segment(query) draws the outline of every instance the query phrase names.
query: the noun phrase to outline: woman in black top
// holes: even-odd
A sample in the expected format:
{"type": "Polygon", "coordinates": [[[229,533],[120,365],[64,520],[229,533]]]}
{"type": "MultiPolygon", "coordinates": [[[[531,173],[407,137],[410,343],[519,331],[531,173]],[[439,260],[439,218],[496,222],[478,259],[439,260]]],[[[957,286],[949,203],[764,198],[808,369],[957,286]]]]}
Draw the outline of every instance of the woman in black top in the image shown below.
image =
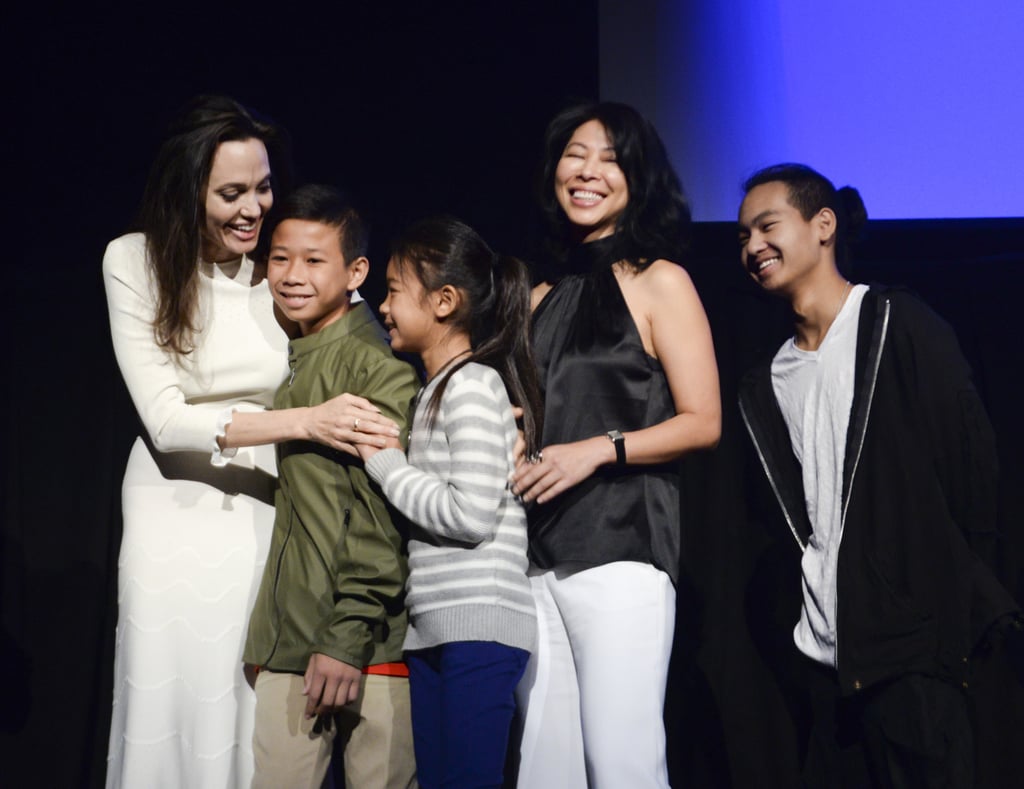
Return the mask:
{"type": "Polygon", "coordinates": [[[518,468],[513,485],[530,507],[532,577],[542,640],[519,690],[525,713],[519,786],[526,787],[668,786],[662,708],[675,619],[675,583],[679,557],[678,458],[687,452],[716,445],[720,431],[720,404],[716,363],[707,319],[691,280],[679,265],[689,224],[689,210],[658,134],[635,110],[619,103],[574,106],[557,115],[546,132],[541,202],[550,224],[551,273],[534,291],[534,344],[546,400],[541,454],[518,468]]]}

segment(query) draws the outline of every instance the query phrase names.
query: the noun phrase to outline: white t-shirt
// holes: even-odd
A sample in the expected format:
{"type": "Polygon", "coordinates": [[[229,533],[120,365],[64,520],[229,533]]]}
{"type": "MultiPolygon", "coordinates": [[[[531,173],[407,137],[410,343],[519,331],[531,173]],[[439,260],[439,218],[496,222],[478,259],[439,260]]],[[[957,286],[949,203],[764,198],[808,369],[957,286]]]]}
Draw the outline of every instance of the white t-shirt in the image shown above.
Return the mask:
{"type": "Polygon", "coordinates": [[[794,640],[800,651],[816,661],[832,666],[836,664],[836,578],[838,553],[842,537],[842,486],[846,441],[854,390],[856,344],[861,302],[868,289],[867,285],[855,285],[850,291],[842,308],[817,351],[801,350],[791,338],[777,352],[771,367],[773,389],[789,432],[794,452],[801,465],[806,507],[812,532],[801,562],[803,601],[801,617],[794,631],[794,640]]]}

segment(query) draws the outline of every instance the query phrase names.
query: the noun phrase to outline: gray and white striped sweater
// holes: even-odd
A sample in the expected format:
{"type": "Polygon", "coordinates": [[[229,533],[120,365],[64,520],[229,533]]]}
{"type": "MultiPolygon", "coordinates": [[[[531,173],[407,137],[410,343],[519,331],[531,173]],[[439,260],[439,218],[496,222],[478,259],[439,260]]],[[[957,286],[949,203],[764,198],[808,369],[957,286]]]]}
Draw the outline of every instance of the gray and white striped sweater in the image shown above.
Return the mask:
{"type": "Polygon", "coordinates": [[[396,449],[381,450],[366,463],[366,471],[379,484],[392,504],[418,526],[410,536],[408,593],[409,625],[404,648],[411,651],[457,641],[491,641],[532,651],[536,638],[536,617],[528,579],[526,511],[509,489],[508,478],[514,466],[513,453],[517,432],[508,396],[498,372],[487,366],[470,362],[457,371],[448,383],[432,428],[428,430],[427,409],[441,375],[437,376],[419,393],[407,455],[396,449]]]}

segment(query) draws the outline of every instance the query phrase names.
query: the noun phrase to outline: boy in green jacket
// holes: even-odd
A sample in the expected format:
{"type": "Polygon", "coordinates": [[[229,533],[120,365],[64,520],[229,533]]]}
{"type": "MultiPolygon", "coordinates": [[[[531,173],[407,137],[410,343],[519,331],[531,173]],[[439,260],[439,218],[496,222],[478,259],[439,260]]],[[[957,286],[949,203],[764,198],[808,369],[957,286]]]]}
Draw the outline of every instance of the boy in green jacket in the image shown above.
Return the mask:
{"type": "MultiPolygon", "coordinates": [[[[309,441],[294,440],[278,444],[279,488],[276,499],[276,519],[268,558],[250,622],[243,660],[260,668],[255,685],[257,700],[254,740],[255,770],[254,787],[319,786],[328,768],[336,732],[345,741],[345,773],[350,786],[406,787],[415,784],[407,676],[400,651],[406,628],[404,589],[407,571],[402,542],[383,499],[356,456],[309,441]]],[[[393,357],[384,331],[366,304],[350,300],[368,272],[365,223],[339,193],[329,187],[307,186],[297,190],[277,207],[268,263],[268,280],[276,305],[302,332],[289,346],[290,374],[275,395],[274,409],[315,406],[344,391],[371,400],[404,434],[410,402],[419,387],[413,368],[393,357]]],[[[378,434],[386,418],[353,419],[353,431],[378,434]]]]}

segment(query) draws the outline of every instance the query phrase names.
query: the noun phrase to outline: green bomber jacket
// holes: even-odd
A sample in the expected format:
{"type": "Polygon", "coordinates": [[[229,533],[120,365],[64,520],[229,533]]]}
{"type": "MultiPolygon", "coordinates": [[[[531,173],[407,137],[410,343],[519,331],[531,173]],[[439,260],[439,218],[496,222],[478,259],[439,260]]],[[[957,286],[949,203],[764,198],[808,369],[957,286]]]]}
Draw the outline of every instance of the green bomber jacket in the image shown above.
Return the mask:
{"type": "MultiPolygon", "coordinates": [[[[401,660],[406,624],[404,590],[407,573],[404,540],[379,488],[368,478],[359,459],[311,441],[294,440],[277,445],[279,484],[275,502],[276,514],[270,550],[250,621],[243,657],[246,662],[275,671],[304,673],[312,652],[324,654],[359,668],[401,660]]],[[[275,394],[274,409],[317,405],[344,391],[368,398],[399,425],[406,436],[410,404],[420,385],[411,366],[393,357],[384,331],[364,302],[358,302],[338,320],[314,334],[295,339],[289,346],[290,375],[275,394]]]]}

